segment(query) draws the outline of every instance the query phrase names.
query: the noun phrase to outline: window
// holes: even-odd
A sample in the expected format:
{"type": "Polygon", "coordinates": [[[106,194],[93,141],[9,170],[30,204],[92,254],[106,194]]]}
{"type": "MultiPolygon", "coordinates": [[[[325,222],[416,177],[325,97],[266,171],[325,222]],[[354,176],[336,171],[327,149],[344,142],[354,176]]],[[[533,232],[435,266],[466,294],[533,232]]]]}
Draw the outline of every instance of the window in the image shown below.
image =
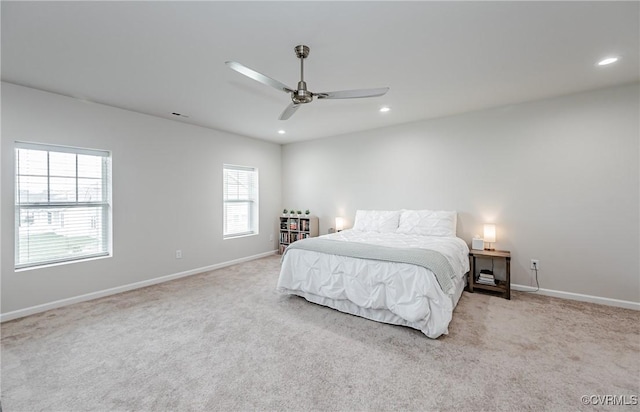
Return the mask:
{"type": "Polygon", "coordinates": [[[17,269],[110,255],[111,201],[111,172],[109,152],[92,150],[16,142],[16,167],[15,222],[16,227],[15,254],[15,265],[17,269]]]}
{"type": "Polygon", "coordinates": [[[258,234],[258,173],[257,169],[250,167],[228,165],[224,165],[223,174],[223,179],[224,223],[223,234],[224,238],[228,238],[254,234],[258,234]]]}

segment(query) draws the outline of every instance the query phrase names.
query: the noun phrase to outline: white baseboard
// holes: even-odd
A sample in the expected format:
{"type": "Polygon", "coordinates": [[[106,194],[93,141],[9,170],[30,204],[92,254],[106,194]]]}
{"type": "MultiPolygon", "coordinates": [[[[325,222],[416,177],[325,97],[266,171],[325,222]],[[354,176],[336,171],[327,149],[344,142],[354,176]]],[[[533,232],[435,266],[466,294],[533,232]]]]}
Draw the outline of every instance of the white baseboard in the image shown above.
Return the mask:
{"type": "Polygon", "coordinates": [[[81,295],[52,302],[5,313],[0,315],[0,323],[57,308],[73,304],[100,298],[161,283],[184,277],[206,272],[257,259],[276,254],[278,250],[272,251],[237,259],[208,266],[146,280],[104,290],[81,295]]]}
{"type": "MultiPolygon", "coordinates": [[[[581,301],[600,304],[636,310],[640,310],[640,302],[635,302],[594,296],[554,290],[544,289],[540,288],[536,293],[543,295],[560,298],[581,301]]],[[[512,284],[511,286],[512,290],[528,292],[535,292],[537,288],[524,285],[512,284]]]]}

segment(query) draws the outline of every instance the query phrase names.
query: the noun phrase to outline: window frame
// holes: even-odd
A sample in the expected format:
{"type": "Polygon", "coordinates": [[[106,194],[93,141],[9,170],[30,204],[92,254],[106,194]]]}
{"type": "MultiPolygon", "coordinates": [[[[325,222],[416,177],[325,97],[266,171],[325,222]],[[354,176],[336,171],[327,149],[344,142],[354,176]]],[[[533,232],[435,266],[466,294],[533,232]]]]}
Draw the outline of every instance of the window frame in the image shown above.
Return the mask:
{"type": "MultiPolygon", "coordinates": [[[[14,245],[15,249],[14,258],[14,270],[19,271],[96,259],[97,258],[112,257],[112,191],[111,152],[106,150],[89,149],[74,147],[16,141],[14,147],[14,159],[15,163],[14,172],[14,202],[15,232],[14,245]],[[48,219],[61,208],[68,209],[91,208],[101,208],[102,229],[100,243],[104,247],[104,251],[79,255],[71,257],[67,256],[20,263],[20,239],[21,211],[30,210],[40,210],[47,213],[48,219]],[[20,174],[19,153],[20,149],[43,151],[47,153],[47,168],[46,172],[47,190],[47,201],[22,202],[20,184],[20,177],[28,177],[30,174],[20,174]],[[51,169],[50,152],[73,154],[76,162],[74,174],[76,201],[51,201],[51,169]],[[84,155],[101,157],[101,199],[96,201],[79,201],[79,180],[88,178],[79,176],[78,167],[78,155],[84,155]]],[[[64,212],[60,212],[59,218],[64,222],[64,212]]]]}
{"type": "Polygon", "coordinates": [[[223,239],[232,239],[241,237],[254,236],[259,234],[259,171],[257,167],[228,164],[223,164],[223,200],[222,205],[223,209],[222,213],[223,235],[223,239]],[[227,199],[227,186],[226,177],[227,171],[244,171],[253,173],[253,185],[250,189],[248,198],[244,199],[227,199]],[[249,207],[248,225],[249,231],[227,233],[227,218],[226,214],[227,208],[227,204],[238,204],[241,203],[247,203],[249,207]]]}

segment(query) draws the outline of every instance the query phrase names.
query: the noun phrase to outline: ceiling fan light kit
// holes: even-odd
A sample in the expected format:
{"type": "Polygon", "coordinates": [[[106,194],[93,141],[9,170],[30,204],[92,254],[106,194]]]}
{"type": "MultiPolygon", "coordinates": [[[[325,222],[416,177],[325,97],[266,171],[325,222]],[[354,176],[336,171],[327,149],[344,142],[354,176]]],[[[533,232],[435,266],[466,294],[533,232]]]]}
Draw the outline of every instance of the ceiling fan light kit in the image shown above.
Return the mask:
{"type": "Polygon", "coordinates": [[[286,120],[292,116],[297,110],[302,105],[313,101],[314,96],[320,99],[335,99],[364,98],[381,96],[387,93],[389,89],[388,87],[373,89],[360,89],[329,92],[315,93],[308,90],[306,82],[304,80],[304,60],[309,56],[310,48],[305,45],[298,45],[294,49],[296,55],[300,60],[300,80],[297,85],[296,89],[291,88],[280,82],[245,66],[237,62],[229,61],[225,63],[228,67],[254,80],[290,94],[292,103],[288,105],[279,117],[280,120],[286,120]]]}

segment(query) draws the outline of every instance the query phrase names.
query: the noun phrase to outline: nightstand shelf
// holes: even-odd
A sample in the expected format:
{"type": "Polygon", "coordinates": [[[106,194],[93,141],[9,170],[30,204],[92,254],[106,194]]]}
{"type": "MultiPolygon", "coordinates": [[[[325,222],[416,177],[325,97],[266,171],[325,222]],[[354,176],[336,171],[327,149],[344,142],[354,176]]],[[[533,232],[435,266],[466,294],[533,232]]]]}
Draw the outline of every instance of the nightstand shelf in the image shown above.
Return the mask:
{"type": "Polygon", "coordinates": [[[468,290],[473,293],[473,292],[478,291],[491,293],[506,299],[510,299],[510,263],[511,257],[509,251],[503,251],[495,250],[491,251],[487,250],[479,250],[471,249],[469,253],[470,264],[470,268],[468,280],[468,290]],[[476,259],[481,258],[496,260],[505,260],[505,270],[506,280],[496,280],[496,285],[484,284],[478,282],[477,264],[476,259]]]}

